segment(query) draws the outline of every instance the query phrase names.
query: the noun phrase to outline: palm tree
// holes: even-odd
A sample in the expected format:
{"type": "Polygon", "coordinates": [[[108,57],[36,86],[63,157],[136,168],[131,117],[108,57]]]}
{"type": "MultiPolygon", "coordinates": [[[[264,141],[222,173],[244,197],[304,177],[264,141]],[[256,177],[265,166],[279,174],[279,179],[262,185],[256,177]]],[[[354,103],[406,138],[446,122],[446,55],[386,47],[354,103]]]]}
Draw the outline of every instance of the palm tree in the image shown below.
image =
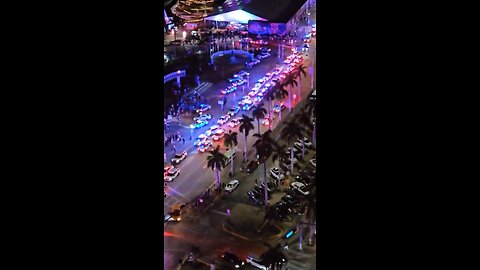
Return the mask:
{"type": "MultiPolygon", "coordinates": [[[[312,127],[312,123],[311,119],[309,115],[306,111],[302,109],[300,113],[296,118],[297,122],[303,127],[305,132],[309,132],[312,127]]],[[[302,160],[304,157],[305,147],[305,143],[303,139],[302,141],[302,160]]],[[[314,139],[315,141],[315,138],[313,138],[312,142],[312,144],[314,139]]]]}
{"type": "Polygon", "coordinates": [[[291,169],[291,173],[293,173],[294,163],[294,153],[293,155],[294,143],[295,139],[297,139],[301,137],[303,137],[303,131],[301,127],[298,123],[293,120],[292,121],[287,123],[281,133],[281,136],[286,139],[288,143],[290,146],[291,169]]]}
{"type": "MultiPolygon", "coordinates": [[[[298,85],[298,83],[295,78],[294,75],[290,74],[285,78],[285,81],[283,83],[284,86],[290,86],[290,92],[291,94],[294,87],[298,85]]],[[[289,109],[290,113],[292,109],[292,105],[291,96],[292,96],[290,93],[289,97],[289,109]]]]}
{"type": "Polygon", "coordinates": [[[264,195],[265,209],[268,205],[267,173],[266,162],[269,156],[272,154],[273,150],[277,145],[271,136],[271,129],[262,134],[255,134],[252,136],[258,139],[253,145],[256,149],[259,163],[263,164],[264,170],[264,195]]]}
{"type": "Polygon", "coordinates": [[[217,146],[214,150],[210,151],[210,155],[207,158],[207,166],[211,168],[215,171],[216,186],[217,190],[219,189],[220,185],[220,175],[219,173],[221,170],[225,165],[225,159],[226,159],[225,155],[220,152],[219,146],[217,146]]]}
{"type": "MultiPolygon", "coordinates": [[[[289,95],[288,91],[284,89],[284,85],[280,84],[276,85],[274,89],[275,89],[275,96],[278,100],[282,101],[286,98],[285,97],[289,95]]],[[[280,102],[279,118],[280,122],[282,118],[281,114],[282,112],[281,108],[282,102],[280,102]]]]}
{"type": "Polygon", "coordinates": [[[254,119],[247,116],[248,115],[243,114],[241,119],[240,120],[239,132],[244,133],[245,135],[244,157],[244,161],[246,161],[247,151],[247,136],[248,136],[250,131],[254,129],[253,123],[254,119]]]}
{"type": "MultiPolygon", "coordinates": [[[[224,146],[228,148],[229,147],[235,146],[236,147],[238,145],[237,136],[238,133],[234,132],[233,133],[230,129],[229,132],[224,135],[224,146]]],[[[234,172],[233,155],[231,158],[230,164],[231,162],[231,173],[233,176],[234,172]]]]}
{"type": "Polygon", "coordinates": [[[258,126],[258,133],[260,133],[260,119],[264,119],[267,112],[265,108],[263,108],[263,103],[261,103],[261,104],[253,106],[252,117],[257,120],[258,126]]]}
{"type": "Polygon", "coordinates": [[[273,151],[272,156],[272,161],[275,162],[277,161],[276,166],[278,168],[280,168],[279,162],[281,161],[279,160],[287,160],[289,155],[285,154],[286,146],[282,145],[278,145],[273,151]]]}
{"type": "MultiPolygon", "coordinates": [[[[308,99],[306,103],[304,108],[307,115],[311,120],[312,116],[312,114],[314,118],[316,114],[316,100],[312,100],[308,99]]],[[[316,144],[316,123],[314,122],[310,124],[313,124],[312,139],[312,143],[315,144],[316,144]]]]}
{"type": "Polygon", "coordinates": [[[269,122],[269,129],[271,129],[272,121],[273,123],[272,114],[273,105],[272,103],[275,98],[275,93],[274,89],[270,89],[270,90],[266,92],[265,97],[266,100],[270,102],[268,102],[269,122]]]}
{"type": "Polygon", "coordinates": [[[299,79],[298,88],[298,95],[299,101],[301,98],[301,76],[306,77],[307,74],[305,70],[306,69],[308,68],[302,64],[301,64],[295,68],[293,72],[294,76],[299,79]]]}

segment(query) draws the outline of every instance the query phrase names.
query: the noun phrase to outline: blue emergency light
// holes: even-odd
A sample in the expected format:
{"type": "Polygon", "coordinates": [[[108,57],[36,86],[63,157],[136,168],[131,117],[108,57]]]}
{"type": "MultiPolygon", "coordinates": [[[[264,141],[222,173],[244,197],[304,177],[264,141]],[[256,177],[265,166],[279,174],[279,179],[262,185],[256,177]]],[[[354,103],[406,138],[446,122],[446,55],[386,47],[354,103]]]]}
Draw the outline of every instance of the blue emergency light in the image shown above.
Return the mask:
{"type": "Polygon", "coordinates": [[[290,230],[286,233],[284,237],[286,238],[284,239],[289,239],[296,231],[296,229],[291,229],[293,230],[290,230]]]}

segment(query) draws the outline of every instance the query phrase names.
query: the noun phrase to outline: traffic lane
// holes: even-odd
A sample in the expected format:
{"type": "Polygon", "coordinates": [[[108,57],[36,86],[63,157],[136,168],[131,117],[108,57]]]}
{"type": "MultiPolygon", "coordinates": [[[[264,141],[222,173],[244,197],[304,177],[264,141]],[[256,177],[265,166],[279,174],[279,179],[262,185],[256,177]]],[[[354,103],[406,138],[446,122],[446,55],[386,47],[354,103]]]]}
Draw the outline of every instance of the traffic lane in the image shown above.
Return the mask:
{"type": "MultiPolygon", "coordinates": [[[[242,96],[247,94],[256,82],[256,81],[264,76],[267,72],[271,72],[276,66],[277,68],[276,60],[269,57],[267,62],[266,62],[261,66],[257,65],[257,68],[248,70],[250,74],[250,87],[245,87],[244,91],[241,91],[242,87],[240,87],[232,94],[226,95],[227,101],[226,105],[223,106],[223,110],[217,101],[222,100],[226,97],[219,92],[230,84],[225,81],[212,86],[205,91],[204,95],[209,98],[210,102],[207,103],[213,107],[205,113],[212,114],[212,119],[208,120],[209,124],[199,129],[193,129],[182,127],[175,130],[180,133],[182,137],[186,138],[188,143],[191,134],[193,139],[197,138],[200,134],[204,133],[210,126],[215,125],[217,120],[231,108],[238,105],[238,101],[240,101],[242,96]]],[[[183,152],[185,149],[182,143],[176,145],[176,152],[183,152]]],[[[171,160],[174,154],[172,150],[167,152],[167,160],[171,160]]],[[[190,151],[196,148],[192,147],[186,148],[190,151]]],[[[190,141],[190,145],[192,145],[194,141],[190,141]]],[[[239,114],[241,116],[240,111],[239,114]]],[[[193,116],[192,121],[193,123],[193,116]]]]}
{"type": "MultiPolygon", "coordinates": [[[[164,239],[165,248],[168,250],[180,250],[188,252],[191,246],[196,244],[200,249],[200,254],[199,258],[203,261],[209,261],[214,260],[218,262],[222,253],[228,251],[235,253],[241,258],[245,259],[246,256],[258,256],[267,250],[265,247],[257,242],[250,242],[237,238],[221,229],[221,224],[224,222],[218,220],[218,213],[207,212],[203,218],[203,222],[194,223],[182,222],[175,224],[168,229],[168,232],[176,236],[164,239]]],[[[175,255],[171,254],[172,257],[176,255],[180,258],[185,254],[177,253],[175,255]]]]}
{"type": "MultiPolygon", "coordinates": [[[[199,160],[201,161],[195,163],[197,167],[193,169],[189,168],[190,172],[188,176],[185,176],[185,173],[180,174],[175,181],[182,183],[186,180],[179,180],[182,179],[190,178],[192,177],[192,173],[198,169],[199,169],[198,166],[203,161],[199,160]]],[[[252,148],[253,143],[254,139],[252,135],[256,132],[251,132],[250,138],[251,139],[247,141],[247,149],[252,149],[252,148]]],[[[209,186],[210,182],[214,180],[211,180],[211,176],[207,176],[210,180],[205,182],[202,180],[194,181],[194,183],[200,183],[200,184],[209,186]]],[[[302,90],[303,90],[307,92],[310,90],[305,90],[308,83],[308,81],[303,79],[302,84],[302,90]]],[[[272,125],[273,127],[277,125],[278,125],[279,121],[279,116],[278,118],[277,116],[272,125]]],[[[264,133],[268,129],[268,127],[262,125],[261,129],[264,133]]],[[[241,140],[239,140],[239,145],[240,147],[244,147],[244,142],[241,140]]],[[[192,160],[191,158],[187,157],[184,163],[188,163],[188,160],[192,160]]],[[[183,194],[185,194],[183,190],[178,190],[183,194]]],[[[173,188],[177,188],[176,185],[172,185],[173,188]]],[[[224,126],[227,131],[228,129],[225,124],[224,126]]],[[[246,114],[251,115],[251,111],[246,114]]],[[[186,170],[183,170],[181,167],[181,172],[186,170]]],[[[301,94],[305,95],[305,92],[301,94]]],[[[237,129],[238,131],[238,127],[233,130],[237,129]]],[[[188,192],[188,189],[185,191],[188,192]]],[[[191,196],[186,196],[189,197],[191,196]]]]}
{"type": "Polygon", "coordinates": [[[174,204],[181,204],[190,202],[203,193],[213,184],[214,178],[212,170],[206,167],[207,162],[206,159],[208,154],[198,154],[194,154],[188,159],[186,159],[177,167],[180,168],[180,173],[174,181],[167,183],[168,187],[167,196],[164,200],[164,214],[170,212],[174,204]],[[170,199],[166,199],[170,197],[170,199]]]}

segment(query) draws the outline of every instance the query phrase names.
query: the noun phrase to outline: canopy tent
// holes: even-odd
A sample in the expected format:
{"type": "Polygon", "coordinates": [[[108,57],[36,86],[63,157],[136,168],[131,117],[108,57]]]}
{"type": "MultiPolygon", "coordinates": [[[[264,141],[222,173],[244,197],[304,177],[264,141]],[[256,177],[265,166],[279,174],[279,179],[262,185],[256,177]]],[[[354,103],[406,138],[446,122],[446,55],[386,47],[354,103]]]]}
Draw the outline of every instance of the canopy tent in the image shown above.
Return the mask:
{"type": "Polygon", "coordinates": [[[242,10],[236,10],[225,13],[211,16],[207,17],[206,16],[205,20],[218,21],[223,21],[234,22],[243,24],[247,24],[249,20],[253,20],[268,21],[265,19],[257,16],[242,10]]]}

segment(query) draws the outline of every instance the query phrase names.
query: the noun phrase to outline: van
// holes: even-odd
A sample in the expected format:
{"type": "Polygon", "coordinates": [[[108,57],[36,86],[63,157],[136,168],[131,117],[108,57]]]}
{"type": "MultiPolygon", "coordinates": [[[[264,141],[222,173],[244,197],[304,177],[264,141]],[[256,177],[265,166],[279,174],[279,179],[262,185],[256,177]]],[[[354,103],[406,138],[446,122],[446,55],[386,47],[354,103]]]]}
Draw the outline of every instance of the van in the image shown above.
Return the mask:
{"type": "Polygon", "coordinates": [[[236,153],[235,149],[229,149],[231,150],[227,150],[227,152],[225,154],[226,159],[225,166],[226,166],[236,157],[236,153]]]}

